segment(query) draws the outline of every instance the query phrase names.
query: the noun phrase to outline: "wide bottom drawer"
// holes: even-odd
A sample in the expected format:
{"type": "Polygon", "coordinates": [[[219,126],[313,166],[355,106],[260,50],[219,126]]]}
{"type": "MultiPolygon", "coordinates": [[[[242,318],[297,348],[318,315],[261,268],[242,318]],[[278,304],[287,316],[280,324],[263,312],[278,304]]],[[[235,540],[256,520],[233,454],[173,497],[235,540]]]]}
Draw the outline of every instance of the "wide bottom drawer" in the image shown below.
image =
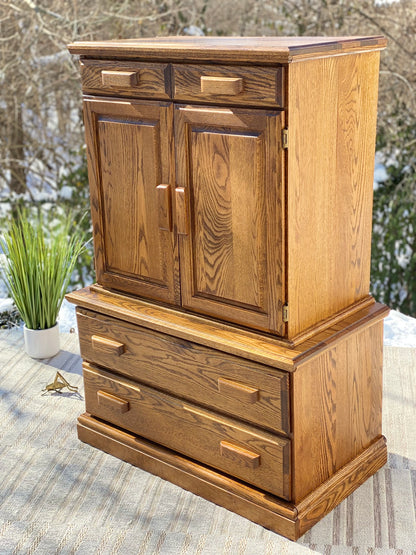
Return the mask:
{"type": "Polygon", "coordinates": [[[125,379],[84,362],[83,366],[84,374],[86,410],[92,415],[167,447],[285,499],[290,499],[290,440],[257,429],[230,418],[224,417],[177,398],[125,379]]]}

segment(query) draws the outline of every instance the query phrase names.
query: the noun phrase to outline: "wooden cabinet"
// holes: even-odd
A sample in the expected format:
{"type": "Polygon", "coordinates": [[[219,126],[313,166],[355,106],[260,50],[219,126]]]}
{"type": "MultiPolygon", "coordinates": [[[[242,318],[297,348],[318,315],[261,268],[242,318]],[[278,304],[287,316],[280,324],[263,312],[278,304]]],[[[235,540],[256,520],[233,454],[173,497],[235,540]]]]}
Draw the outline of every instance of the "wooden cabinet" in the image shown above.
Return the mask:
{"type": "Polygon", "coordinates": [[[89,59],[90,51],[79,45],[84,92],[96,95],[84,97],[97,275],[97,281],[106,287],[179,306],[184,309],[274,334],[298,344],[309,335],[373,301],[369,293],[372,191],[379,47],[357,55],[354,48],[348,56],[308,57],[306,61],[259,66],[155,63],[139,59],[105,60],[89,59]]]}
{"type": "Polygon", "coordinates": [[[77,312],[84,371],[86,413],[79,418],[78,431],[80,439],[203,496],[295,540],[384,464],[387,452],[381,428],[382,322],[388,310],[369,295],[372,190],[379,52],[385,45],[384,37],[320,38],[173,38],[72,44],[69,51],[80,55],[97,278],[97,284],[68,296],[78,307],[77,312]]]}

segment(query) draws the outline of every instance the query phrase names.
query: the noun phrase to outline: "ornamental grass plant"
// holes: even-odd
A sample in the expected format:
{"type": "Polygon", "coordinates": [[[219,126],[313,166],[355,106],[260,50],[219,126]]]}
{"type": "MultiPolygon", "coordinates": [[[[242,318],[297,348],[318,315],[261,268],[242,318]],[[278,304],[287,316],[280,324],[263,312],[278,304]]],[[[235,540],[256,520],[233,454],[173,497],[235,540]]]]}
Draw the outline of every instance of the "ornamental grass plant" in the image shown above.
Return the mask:
{"type": "Polygon", "coordinates": [[[57,322],[58,315],[77,259],[84,249],[84,237],[81,231],[72,229],[72,219],[68,216],[51,234],[46,232],[41,214],[34,217],[29,215],[26,210],[21,210],[16,217],[10,221],[0,240],[0,246],[4,254],[1,272],[5,281],[8,292],[28,329],[37,330],[52,328],[57,322]]]}

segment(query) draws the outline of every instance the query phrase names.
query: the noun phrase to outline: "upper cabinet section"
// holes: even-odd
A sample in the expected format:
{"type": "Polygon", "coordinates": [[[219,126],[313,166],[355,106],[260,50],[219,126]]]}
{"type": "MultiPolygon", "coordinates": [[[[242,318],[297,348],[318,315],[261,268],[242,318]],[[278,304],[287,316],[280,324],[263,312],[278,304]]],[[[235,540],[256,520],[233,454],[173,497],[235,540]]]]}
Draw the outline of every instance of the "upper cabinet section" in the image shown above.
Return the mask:
{"type": "Polygon", "coordinates": [[[387,44],[383,36],[366,37],[172,37],[70,44],[70,52],[80,55],[83,90],[97,279],[102,286],[238,325],[279,336],[294,345],[375,302],[370,293],[372,198],[380,50],[387,44]]]}

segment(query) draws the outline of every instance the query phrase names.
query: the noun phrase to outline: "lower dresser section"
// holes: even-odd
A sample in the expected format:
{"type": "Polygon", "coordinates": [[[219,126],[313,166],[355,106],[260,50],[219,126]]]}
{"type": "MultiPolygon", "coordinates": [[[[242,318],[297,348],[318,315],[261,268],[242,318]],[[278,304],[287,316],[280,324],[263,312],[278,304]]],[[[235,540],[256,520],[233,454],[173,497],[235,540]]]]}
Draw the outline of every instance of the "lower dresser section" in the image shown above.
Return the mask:
{"type": "Polygon", "coordinates": [[[290,348],[264,336],[206,321],[142,302],[124,299],[110,292],[84,290],[69,296],[76,302],[85,388],[86,413],[79,418],[78,433],[81,440],[155,474],[291,539],[297,539],[386,463],[387,455],[386,442],[381,429],[383,319],[389,310],[376,302],[298,346],[290,348]]]}

